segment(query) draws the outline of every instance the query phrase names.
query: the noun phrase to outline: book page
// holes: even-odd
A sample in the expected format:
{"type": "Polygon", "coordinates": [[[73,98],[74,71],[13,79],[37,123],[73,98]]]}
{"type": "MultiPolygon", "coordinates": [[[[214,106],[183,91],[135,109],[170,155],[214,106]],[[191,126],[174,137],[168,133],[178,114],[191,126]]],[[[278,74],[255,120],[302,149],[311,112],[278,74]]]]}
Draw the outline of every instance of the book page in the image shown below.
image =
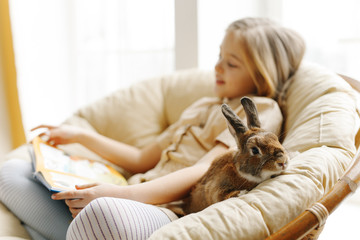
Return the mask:
{"type": "Polygon", "coordinates": [[[63,151],[59,149],[49,145],[41,140],[39,137],[33,140],[35,156],[35,176],[49,188],[56,189],[57,191],[75,189],[75,185],[80,185],[90,183],[98,182],[111,183],[119,185],[127,185],[125,178],[118,172],[110,166],[95,161],[68,155],[63,151]]]}

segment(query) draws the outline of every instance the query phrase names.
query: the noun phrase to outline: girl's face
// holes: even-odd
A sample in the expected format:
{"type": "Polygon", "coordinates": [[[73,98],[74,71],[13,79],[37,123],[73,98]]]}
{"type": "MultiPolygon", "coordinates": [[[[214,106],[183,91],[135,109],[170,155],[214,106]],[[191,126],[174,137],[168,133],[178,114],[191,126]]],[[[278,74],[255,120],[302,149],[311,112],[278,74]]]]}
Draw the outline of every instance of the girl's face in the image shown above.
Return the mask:
{"type": "Polygon", "coordinates": [[[235,35],[232,31],[226,32],[226,34],[220,47],[220,53],[218,62],[215,66],[216,78],[215,92],[218,97],[225,97],[230,98],[241,97],[247,95],[256,93],[256,87],[250,76],[249,72],[245,66],[242,58],[241,51],[241,46],[235,35]]]}

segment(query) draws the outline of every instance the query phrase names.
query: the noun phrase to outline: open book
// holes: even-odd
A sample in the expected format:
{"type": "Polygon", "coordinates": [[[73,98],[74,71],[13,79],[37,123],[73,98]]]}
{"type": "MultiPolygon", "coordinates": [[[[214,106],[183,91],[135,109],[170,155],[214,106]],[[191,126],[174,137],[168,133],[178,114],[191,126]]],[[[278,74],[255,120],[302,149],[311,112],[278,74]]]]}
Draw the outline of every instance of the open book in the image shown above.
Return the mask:
{"type": "Polygon", "coordinates": [[[58,192],[68,190],[75,190],[75,185],[79,185],[97,182],[113,183],[119,185],[127,185],[127,181],[120,173],[110,166],[99,162],[73,156],[70,156],[60,149],[52,146],[43,141],[40,137],[35,137],[32,143],[31,153],[35,179],[36,178],[51,191],[58,192]]]}

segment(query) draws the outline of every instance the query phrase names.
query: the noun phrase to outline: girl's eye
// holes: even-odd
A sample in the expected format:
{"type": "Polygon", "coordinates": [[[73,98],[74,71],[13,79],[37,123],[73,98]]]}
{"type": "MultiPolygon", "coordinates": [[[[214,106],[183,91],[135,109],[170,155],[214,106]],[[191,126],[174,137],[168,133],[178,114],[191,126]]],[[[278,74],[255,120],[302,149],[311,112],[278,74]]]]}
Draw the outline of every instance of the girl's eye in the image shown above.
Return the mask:
{"type": "Polygon", "coordinates": [[[236,65],[229,63],[228,62],[228,66],[232,68],[237,68],[237,65],[236,65]]]}
{"type": "Polygon", "coordinates": [[[251,150],[252,154],[255,155],[259,154],[260,152],[258,148],[256,147],[252,147],[251,150]]]}

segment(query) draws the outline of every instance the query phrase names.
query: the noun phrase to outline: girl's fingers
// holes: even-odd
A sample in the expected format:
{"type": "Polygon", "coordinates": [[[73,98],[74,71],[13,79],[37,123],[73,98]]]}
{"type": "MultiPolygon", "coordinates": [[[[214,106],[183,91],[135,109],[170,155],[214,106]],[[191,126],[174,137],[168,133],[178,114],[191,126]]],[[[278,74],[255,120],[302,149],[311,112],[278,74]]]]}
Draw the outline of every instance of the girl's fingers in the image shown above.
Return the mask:
{"type": "Polygon", "coordinates": [[[68,199],[66,200],[65,201],[66,205],[70,208],[83,208],[87,205],[88,201],[84,201],[84,199],[68,199]]]}
{"type": "Polygon", "coordinates": [[[55,126],[43,124],[38,126],[37,126],[31,129],[31,131],[33,131],[37,129],[43,128],[52,129],[57,128],[55,126]]]}
{"type": "Polygon", "coordinates": [[[45,132],[43,132],[38,135],[40,137],[44,137],[42,136],[48,135],[47,131],[45,132]]]}
{"type": "Polygon", "coordinates": [[[89,188],[94,187],[100,184],[96,183],[88,183],[90,184],[75,185],[75,188],[78,190],[89,188]]]}
{"type": "Polygon", "coordinates": [[[71,191],[66,191],[53,194],[52,194],[51,198],[54,200],[61,200],[72,199],[76,199],[83,198],[83,196],[82,191],[70,190],[71,191]]]}
{"type": "Polygon", "coordinates": [[[93,187],[99,185],[98,183],[92,183],[88,184],[78,185],[75,186],[77,190],[73,190],[65,191],[53,194],[52,194],[51,198],[54,200],[58,200],[75,199],[88,198],[89,196],[87,189],[86,191],[85,189],[93,187]]]}
{"type": "Polygon", "coordinates": [[[83,208],[69,208],[70,212],[72,213],[72,217],[75,218],[83,208]]]}

